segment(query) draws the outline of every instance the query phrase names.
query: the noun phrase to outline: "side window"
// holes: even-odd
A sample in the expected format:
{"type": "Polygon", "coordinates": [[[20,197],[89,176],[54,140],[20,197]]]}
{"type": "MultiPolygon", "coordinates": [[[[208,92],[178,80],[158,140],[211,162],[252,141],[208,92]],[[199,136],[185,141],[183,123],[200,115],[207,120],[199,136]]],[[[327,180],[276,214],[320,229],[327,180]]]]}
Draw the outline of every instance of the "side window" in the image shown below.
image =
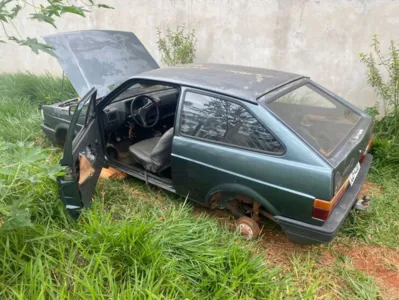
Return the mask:
{"type": "Polygon", "coordinates": [[[182,135],[192,136],[213,141],[226,143],[242,147],[248,148],[280,154],[284,152],[284,148],[280,143],[253,115],[248,112],[246,108],[238,104],[228,101],[205,95],[192,92],[186,92],[183,106],[180,131],[182,135]]]}

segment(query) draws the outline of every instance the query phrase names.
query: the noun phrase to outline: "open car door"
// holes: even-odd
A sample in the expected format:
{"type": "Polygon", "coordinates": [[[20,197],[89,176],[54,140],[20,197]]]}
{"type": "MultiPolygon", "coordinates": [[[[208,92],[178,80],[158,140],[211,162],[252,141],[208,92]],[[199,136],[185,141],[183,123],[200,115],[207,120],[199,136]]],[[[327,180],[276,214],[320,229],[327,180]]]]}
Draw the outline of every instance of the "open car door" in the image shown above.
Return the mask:
{"type": "Polygon", "coordinates": [[[66,167],[66,174],[57,178],[58,187],[59,187],[62,199],[68,212],[76,218],[79,214],[79,209],[88,205],[91,201],[99,175],[104,164],[104,154],[101,142],[101,134],[96,113],[96,101],[97,91],[93,87],[82,99],[79,103],[73,115],[68,131],[64,147],[64,152],[60,164],[66,167]],[[85,114],[85,122],[83,127],[77,134],[74,138],[77,129],[77,123],[81,114],[85,114]]]}

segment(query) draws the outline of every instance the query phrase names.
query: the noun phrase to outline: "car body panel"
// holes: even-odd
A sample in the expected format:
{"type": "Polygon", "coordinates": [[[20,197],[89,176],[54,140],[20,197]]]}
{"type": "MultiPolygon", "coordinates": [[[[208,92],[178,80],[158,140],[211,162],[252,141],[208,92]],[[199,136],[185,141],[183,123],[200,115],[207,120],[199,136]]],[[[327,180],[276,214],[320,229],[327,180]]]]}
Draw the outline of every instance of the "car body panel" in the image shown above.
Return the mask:
{"type": "MultiPolygon", "coordinates": [[[[54,142],[58,144],[63,145],[65,140],[66,134],[69,128],[72,117],[71,111],[69,109],[71,105],[77,105],[79,99],[73,99],[50,105],[43,105],[39,108],[43,111],[43,124],[41,127],[44,133],[54,142]],[[63,131],[61,137],[60,135],[60,131],[63,131]]],[[[79,117],[75,131],[75,135],[80,131],[83,125],[85,118],[85,114],[83,110],[79,117]]]]}
{"type": "Polygon", "coordinates": [[[323,242],[326,243],[332,241],[348,215],[356,203],[357,197],[363,185],[372,162],[372,155],[368,154],[363,162],[359,173],[354,183],[346,192],[326,222],[320,226],[316,226],[289,218],[282,216],[278,216],[275,218],[276,222],[280,225],[289,239],[295,243],[306,244],[310,244],[323,242]]]}
{"type": "Polygon", "coordinates": [[[43,37],[46,43],[55,48],[55,53],[59,62],[68,78],[71,82],[80,97],[83,97],[93,86],[98,90],[97,97],[101,98],[107,94],[116,86],[133,75],[157,68],[159,68],[159,66],[140,41],[134,34],[130,32],[103,30],[89,30],[85,31],[80,31],[60,33],[43,37]]]}
{"type": "Polygon", "coordinates": [[[194,64],[183,65],[156,69],[139,74],[135,77],[148,80],[159,81],[216,92],[216,93],[255,103],[257,103],[257,98],[289,83],[299,80],[306,76],[280,71],[253,67],[234,65],[208,63],[204,64],[194,64]]]}

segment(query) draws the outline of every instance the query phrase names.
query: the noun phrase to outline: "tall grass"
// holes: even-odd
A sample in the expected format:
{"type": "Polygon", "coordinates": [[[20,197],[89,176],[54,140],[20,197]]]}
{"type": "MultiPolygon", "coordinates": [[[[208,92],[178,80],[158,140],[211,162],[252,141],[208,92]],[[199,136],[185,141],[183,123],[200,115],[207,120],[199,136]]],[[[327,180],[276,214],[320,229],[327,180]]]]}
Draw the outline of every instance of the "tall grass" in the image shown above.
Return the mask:
{"type": "Polygon", "coordinates": [[[204,216],[194,220],[188,208],[182,207],[176,209],[171,207],[164,211],[163,218],[156,214],[145,216],[136,215],[126,219],[118,220],[110,213],[97,205],[81,217],[79,224],[72,224],[61,231],[56,227],[48,226],[37,226],[0,235],[0,292],[2,298],[11,298],[17,295],[22,298],[28,296],[32,299],[63,298],[76,299],[97,298],[110,299],[165,298],[170,299],[181,298],[220,299],[243,298],[265,298],[274,293],[281,293],[284,282],[278,281],[278,270],[274,268],[267,269],[261,256],[251,253],[251,247],[244,247],[234,236],[219,228],[215,222],[204,216]]]}
{"type": "Polygon", "coordinates": [[[30,73],[24,73],[20,72],[18,73],[4,74],[0,75],[0,94],[2,98],[9,99],[28,98],[32,104],[49,104],[76,97],[76,92],[67,78],[61,79],[48,74],[42,75],[34,75],[30,73]]]}
{"type": "Polygon", "coordinates": [[[40,126],[41,122],[39,107],[31,102],[27,97],[21,97],[9,98],[4,96],[0,96],[1,105],[0,106],[0,136],[6,141],[12,142],[23,141],[35,141],[41,132],[40,126]]]}

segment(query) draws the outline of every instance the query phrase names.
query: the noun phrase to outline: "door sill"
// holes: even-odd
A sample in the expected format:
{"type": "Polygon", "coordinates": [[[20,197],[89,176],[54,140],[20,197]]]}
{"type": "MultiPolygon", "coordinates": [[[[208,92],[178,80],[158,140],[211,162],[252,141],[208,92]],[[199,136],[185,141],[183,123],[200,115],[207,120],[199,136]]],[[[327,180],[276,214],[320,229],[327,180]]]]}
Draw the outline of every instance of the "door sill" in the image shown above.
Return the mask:
{"type": "Polygon", "coordinates": [[[114,160],[107,159],[108,165],[116,168],[134,177],[142,180],[154,185],[162,188],[171,192],[176,193],[176,191],[173,185],[172,180],[165,178],[161,178],[161,177],[149,172],[137,167],[128,165],[125,165],[114,160]]]}

